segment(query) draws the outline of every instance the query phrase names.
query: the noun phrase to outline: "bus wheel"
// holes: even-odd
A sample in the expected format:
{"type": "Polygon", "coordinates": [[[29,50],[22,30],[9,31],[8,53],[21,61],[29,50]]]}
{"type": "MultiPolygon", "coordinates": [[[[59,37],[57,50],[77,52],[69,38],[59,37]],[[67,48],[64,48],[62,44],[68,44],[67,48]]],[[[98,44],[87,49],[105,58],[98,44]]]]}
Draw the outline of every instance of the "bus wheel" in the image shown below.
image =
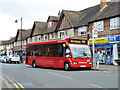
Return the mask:
{"type": "Polygon", "coordinates": [[[65,62],[64,67],[65,70],[67,71],[71,70],[70,64],[67,62],[65,62]]]}
{"type": "Polygon", "coordinates": [[[36,68],[36,61],[34,61],[33,60],[32,67],[36,68]]]}

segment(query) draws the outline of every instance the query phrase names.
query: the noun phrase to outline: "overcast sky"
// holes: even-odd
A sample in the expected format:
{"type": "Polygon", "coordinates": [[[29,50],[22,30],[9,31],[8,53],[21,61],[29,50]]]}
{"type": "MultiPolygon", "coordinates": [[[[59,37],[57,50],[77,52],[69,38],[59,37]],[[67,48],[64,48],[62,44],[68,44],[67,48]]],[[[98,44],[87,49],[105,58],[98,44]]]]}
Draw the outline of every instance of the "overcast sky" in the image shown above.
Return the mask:
{"type": "Polygon", "coordinates": [[[15,21],[16,19],[20,19],[22,17],[23,19],[23,29],[28,29],[32,28],[34,21],[42,21],[46,22],[48,18],[49,15],[53,16],[57,16],[59,11],[66,10],[70,10],[79,11],[86,8],[99,4],[100,4],[100,0],[0,0],[0,40],[8,40],[10,37],[14,37],[16,35],[17,31],[17,29],[21,28],[20,20],[16,24],[15,21]]]}

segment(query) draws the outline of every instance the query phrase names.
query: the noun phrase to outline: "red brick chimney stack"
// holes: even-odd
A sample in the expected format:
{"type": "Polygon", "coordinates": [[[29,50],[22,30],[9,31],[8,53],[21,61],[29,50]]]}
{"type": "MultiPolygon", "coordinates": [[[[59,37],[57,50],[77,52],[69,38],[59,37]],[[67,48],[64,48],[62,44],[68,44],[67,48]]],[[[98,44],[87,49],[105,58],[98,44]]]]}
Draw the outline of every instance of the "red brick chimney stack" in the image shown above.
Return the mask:
{"type": "Polygon", "coordinates": [[[100,9],[102,9],[106,4],[107,6],[107,1],[105,0],[101,0],[100,9]]]}

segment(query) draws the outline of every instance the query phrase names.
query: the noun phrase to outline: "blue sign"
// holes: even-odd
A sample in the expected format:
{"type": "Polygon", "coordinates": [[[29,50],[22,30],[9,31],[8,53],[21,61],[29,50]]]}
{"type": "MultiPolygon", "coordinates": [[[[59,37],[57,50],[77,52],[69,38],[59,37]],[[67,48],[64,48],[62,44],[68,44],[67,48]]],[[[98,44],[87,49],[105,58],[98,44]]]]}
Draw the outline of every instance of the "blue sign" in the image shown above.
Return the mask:
{"type": "Polygon", "coordinates": [[[120,41],[120,35],[116,35],[115,38],[116,41],[120,41]]]}
{"type": "Polygon", "coordinates": [[[108,37],[107,35],[107,40],[110,41],[115,41],[115,39],[114,35],[109,35],[108,37]]]}

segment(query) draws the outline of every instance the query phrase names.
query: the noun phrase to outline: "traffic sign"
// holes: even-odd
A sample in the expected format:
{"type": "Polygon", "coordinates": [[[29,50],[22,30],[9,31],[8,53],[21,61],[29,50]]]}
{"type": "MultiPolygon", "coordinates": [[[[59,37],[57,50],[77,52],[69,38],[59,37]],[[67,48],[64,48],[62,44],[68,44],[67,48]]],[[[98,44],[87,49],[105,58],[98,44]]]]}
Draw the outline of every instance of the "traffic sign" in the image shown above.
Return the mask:
{"type": "Polygon", "coordinates": [[[98,32],[97,29],[94,29],[94,34],[98,32]]]}

